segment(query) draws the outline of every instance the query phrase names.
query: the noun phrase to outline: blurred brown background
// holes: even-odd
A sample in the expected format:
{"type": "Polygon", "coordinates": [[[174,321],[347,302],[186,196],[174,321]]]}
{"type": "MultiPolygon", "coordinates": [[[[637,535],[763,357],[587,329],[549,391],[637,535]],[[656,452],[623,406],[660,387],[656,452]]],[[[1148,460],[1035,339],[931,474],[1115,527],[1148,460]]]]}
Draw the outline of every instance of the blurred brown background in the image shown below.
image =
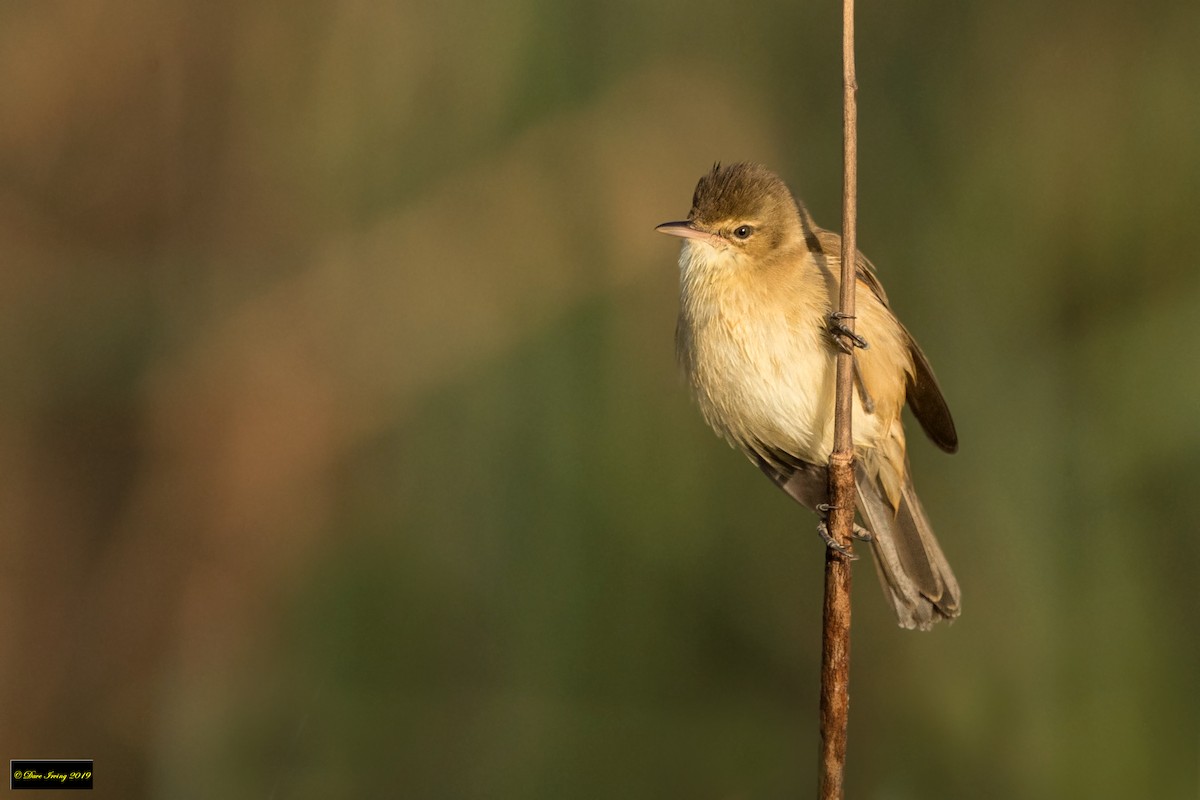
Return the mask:
{"type": "MultiPolygon", "coordinates": [[[[815,780],[821,550],[812,519],[705,429],[673,365],[677,245],[651,229],[686,213],[695,179],[716,160],[762,160],[782,173],[827,227],[840,221],[840,7],[830,3],[544,2],[38,2],[0,7],[0,686],[0,758],[92,757],[98,798],[777,798],[809,796],[815,780]]],[[[935,366],[960,426],[962,452],[947,459],[913,435],[916,480],[965,591],[962,620],[923,636],[896,629],[865,559],[858,568],[848,794],[859,798],[1200,797],[1200,525],[1200,287],[1195,230],[1200,198],[1200,4],[988,0],[961,4],[859,4],[861,242],[935,366]]]]}

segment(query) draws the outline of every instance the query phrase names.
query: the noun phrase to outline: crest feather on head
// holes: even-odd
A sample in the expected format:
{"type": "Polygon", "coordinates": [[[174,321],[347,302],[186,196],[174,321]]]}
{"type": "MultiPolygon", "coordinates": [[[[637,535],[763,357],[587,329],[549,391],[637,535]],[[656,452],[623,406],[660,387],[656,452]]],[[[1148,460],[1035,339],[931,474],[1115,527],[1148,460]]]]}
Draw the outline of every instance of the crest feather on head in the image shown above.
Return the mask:
{"type": "Polygon", "coordinates": [[[700,178],[694,193],[690,219],[711,223],[727,220],[766,216],[775,213],[800,210],[799,205],[781,178],[763,166],[745,161],[723,167],[718,161],[709,173],[700,178]]]}

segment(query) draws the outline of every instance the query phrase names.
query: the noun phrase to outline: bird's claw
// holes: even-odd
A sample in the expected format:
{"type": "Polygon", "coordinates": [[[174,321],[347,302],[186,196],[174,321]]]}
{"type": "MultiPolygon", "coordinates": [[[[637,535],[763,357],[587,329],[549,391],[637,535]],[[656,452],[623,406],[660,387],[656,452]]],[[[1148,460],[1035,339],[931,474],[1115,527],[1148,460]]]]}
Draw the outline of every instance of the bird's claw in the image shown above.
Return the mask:
{"type": "Polygon", "coordinates": [[[829,314],[828,321],[828,328],[835,344],[839,349],[848,354],[853,354],[855,348],[868,349],[869,345],[867,340],[855,333],[843,324],[843,320],[855,318],[853,316],[834,311],[829,314]]]}
{"type": "MultiPolygon", "coordinates": [[[[818,533],[827,546],[852,560],[858,559],[848,547],[837,542],[829,532],[827,515],[835,508],[827,503],[819,503],[815,509],[823,517],[818,524],[818,533]]],[[[873,534],[867,529],[853,522],[851,538],[865,542],[871,542],[874,538],[873,534]]]]}
{"type": "Polygon", "coordinates": [[[853,553],[849,546],[843,545],[835,540],[829,532],[827,522],[823,520],[818,523],[817,532],[829,549],[836,551],[850,560],[857,560],[858,556],[853,553]]]}

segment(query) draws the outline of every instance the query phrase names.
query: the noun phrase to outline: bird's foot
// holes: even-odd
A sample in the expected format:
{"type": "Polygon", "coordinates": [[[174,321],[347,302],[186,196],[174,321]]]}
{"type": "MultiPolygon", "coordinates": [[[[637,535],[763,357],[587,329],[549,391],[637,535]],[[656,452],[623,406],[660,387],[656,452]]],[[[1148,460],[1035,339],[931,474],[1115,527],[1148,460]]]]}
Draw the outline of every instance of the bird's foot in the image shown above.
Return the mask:
{"type": "Polygon", "coordinates": [[[834,539],[828,530],[828,525],[825,520],[821,520],[818,524],[817,529],[818,534],[822,539],[828,548],[837,552],[851,560],[857,560],[858,556],[854,554],[850,548],[841,544],[834,539]]]}
{"type": "Polygon", "coordinates": [[[853,354],[855,348],[868,349],[870,344],[862,337],[855,333],[842,323],[845,319],[854,319],[853,315],[844,314],[835,310],[828,315],[828,329],[836,346],[845,353],[853,354]]]}
{"type": "MultiPolygon", "coordinates": [[[[817,526],[817,532],[828,548],[832,549],[852,560],[856,560],[857,556],[853,554],[849,547],[841,544],[833,538],[828,529],[828,513],[834,508],[828,504],[822,503],[817,505],[816,510],[822,517],[817,526]]],[[[873,541],[873,533],[854,522],[852,530],[852,538],[861,541],[868,542],[873,541]]]]}

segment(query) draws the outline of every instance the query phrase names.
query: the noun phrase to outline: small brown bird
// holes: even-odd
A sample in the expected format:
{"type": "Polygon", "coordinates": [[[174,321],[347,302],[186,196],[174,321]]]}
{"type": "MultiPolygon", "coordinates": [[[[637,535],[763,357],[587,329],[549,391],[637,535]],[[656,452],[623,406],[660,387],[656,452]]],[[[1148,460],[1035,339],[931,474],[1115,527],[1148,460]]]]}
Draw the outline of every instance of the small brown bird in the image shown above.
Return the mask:
{"type": "Polygon", "coordinates": [[[841,240],[838,234],[819,228],[780,178],[760,165],[741,163],[713,169],[699,180],[687,220],[659,225],[657,231],[684,238],[680,259],[681,305],[676,334],[677,354],[706,421],[798,502],[815,511],[828,501],[827,465],[833,446],[835,359],[839,347],[852,349],[856,365],[853,425],[858,513],[868,527],[878,574],[902,627],[928,629],[937,619],[954,619],[960,612],[960,590],[917,496],[910,476],[900,412],[906,400],[930,440],[948,453],[957,450],[956,428],[930,365],[914,339],[895,316],[869,261],[857,254],[856,336],[842,329],[835,314],[840,283],[841,240]]]}

